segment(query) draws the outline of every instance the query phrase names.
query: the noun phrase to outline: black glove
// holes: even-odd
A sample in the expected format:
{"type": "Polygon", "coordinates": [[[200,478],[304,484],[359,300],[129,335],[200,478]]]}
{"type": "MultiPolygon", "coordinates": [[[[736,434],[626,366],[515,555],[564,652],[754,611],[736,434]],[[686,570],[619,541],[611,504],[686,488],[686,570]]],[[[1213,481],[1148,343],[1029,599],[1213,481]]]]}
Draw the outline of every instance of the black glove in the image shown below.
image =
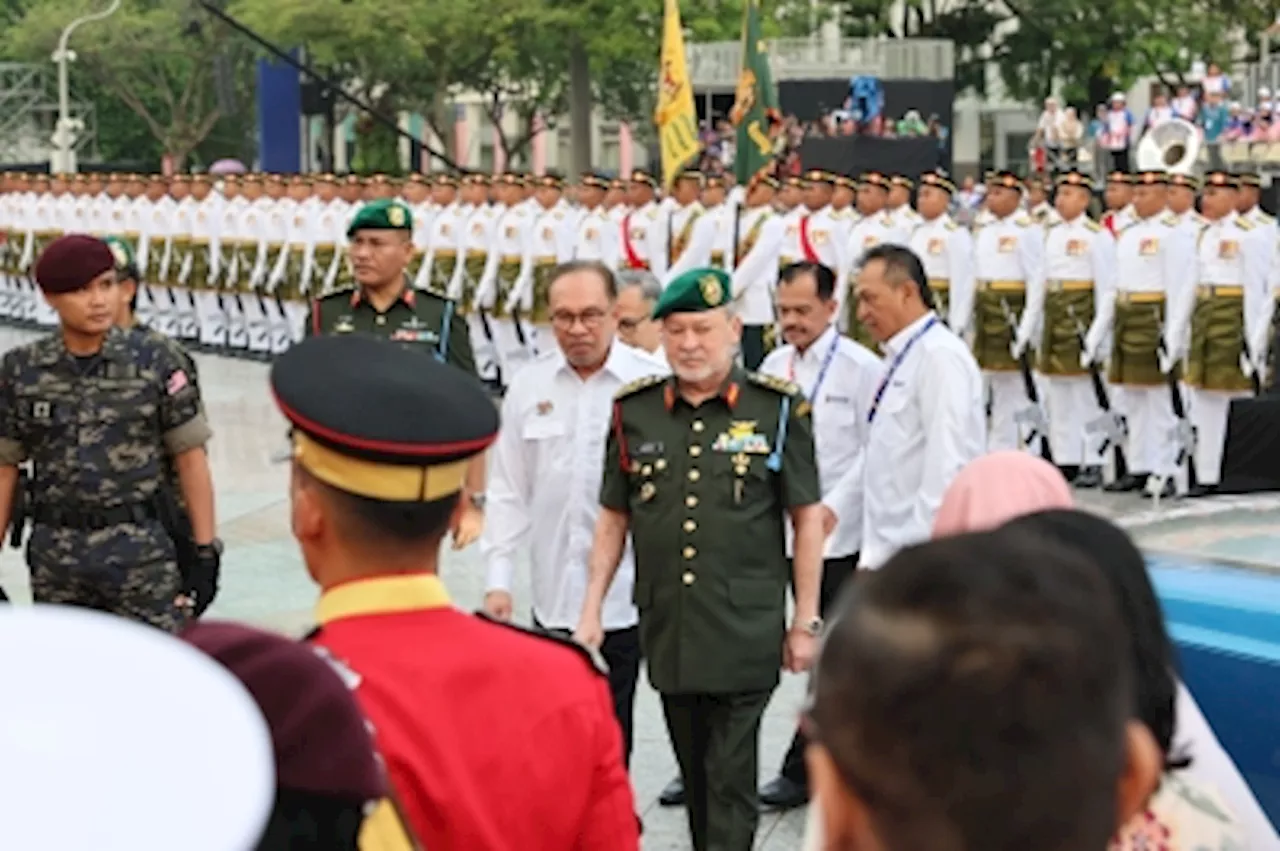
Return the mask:
{"type": "Polygon", "coordinates": [[[199,617],[210,607],[217,595],[220,575],[220,566],[222,550],[221,542],[216,541],[210,545],[197,545],[194,549],[194,560],[189,571],[187,593],[194,601],[194,616],[199,617]]]}

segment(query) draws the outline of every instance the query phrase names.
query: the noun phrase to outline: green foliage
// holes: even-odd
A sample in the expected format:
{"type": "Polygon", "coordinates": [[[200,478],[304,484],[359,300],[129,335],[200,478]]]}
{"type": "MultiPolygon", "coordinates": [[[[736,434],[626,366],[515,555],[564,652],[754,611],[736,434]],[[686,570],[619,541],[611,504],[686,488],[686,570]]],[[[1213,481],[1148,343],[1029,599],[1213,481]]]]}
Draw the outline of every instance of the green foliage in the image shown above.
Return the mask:
{"type": "MultiPolygon", "coordinates": [[[[73,36],[70,44],[77,56],[76,71],[81,80],[91,78],[85,93],[107,96],[96,98],[100,127],[120,134],[111,145],[123,144],[130,136],[129,125],[103,106],[110,99],[124,104],[164,151],[173,156],[179,165],[207,138],[221,117],[213,91],[213,57],[226,50],[233,63],[247,63],[249,53],[228,40],[225,32],[208,22],[193,28],[187,4],[181,0],[131,0],[108,19],[88,23],[73,36]]],[[[18,61],[47,62],[65,26],[74,19],[105,7],[94,0],[7,0],[0,5],[0,15],[9,14],[13,22],[0,33],[0,51],[18,61]]]]}
{"type": "Polygon", "coordinates": [[[1100,102],[1112,89],[1126,89],[1141,77],[1156,76],[1169,85],[1176,85],[1195,59],[1215,58],[1228,66],[1242,34],[1249,45],[1255,42],[1257,32],[1271,21],[1272,7],[1262,0],[1003,0],[997,5],[980,0],[910,0],[896,5],[886,0],[838,0],[846,34],[855,36],[951,38],[957,48],[957,89],[983,91],[986,63],[995,63],[1007,93],[1016,100],[1037,101],[1056,89],[1070,101],[1085,104],[1100,102]]]}

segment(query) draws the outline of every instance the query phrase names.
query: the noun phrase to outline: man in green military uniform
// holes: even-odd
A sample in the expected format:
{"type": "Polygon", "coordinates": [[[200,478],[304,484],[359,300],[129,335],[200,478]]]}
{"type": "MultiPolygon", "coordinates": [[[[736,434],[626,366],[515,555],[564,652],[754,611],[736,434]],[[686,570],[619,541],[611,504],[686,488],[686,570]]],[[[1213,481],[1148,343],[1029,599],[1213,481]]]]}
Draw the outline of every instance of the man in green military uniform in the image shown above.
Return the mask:
{"type": "Polygon", "coordinates": [[[649,680],[662,696],[665,716],[684,782],[694,851],[749,851],[759,817],[756,788],[759,722],[783,667],[803,671],[812,659],[819,630],[818,591],[824,538],[810,408],[799,388],[791,382],[744,371],[734,363],[742,324],[729,310],[730,278],[722,270],[699,267],[673,279],[654,308],[654,318],[662,320],[666,354],[674,376],[646,378],[618,391],[609,435],[589,581],[577,638],[590,646],[600,645],[602,604],[630,532],[636,557],[635,600],[649,680]],[[795,530],[794,565],[789,573],[784,528],[788,516],[795,530]],[[792,626],[786,627],[786,588],[792,580],[796,603],[792,626]]]}
{"type": "Polygon", "coordinates": [[[356,287],[345,288],[314,300],[306,323],[306,335],[361,333],[427,349],[439,359],[475,375],[474,359],[465,323],[456,314],[456,303],[438,294],[412,287],[406,272],[414,254],[412,210],[399,200],[381,199],[363,205],[352,219],[346,231],[350,245],[347,252],[352,264],[356,287]]]}
{"type": "MultiPolygon", "coordinates": [[[[466,322],[457,313],[456,302],[429,290],[413,288],[406,272],[414,256],[412,211],[401,200],[377,199],[363,205],[354,215],[347,229],[349,255],[356,285],[313,300],[305,325],[306,336],[337,335],[355,333],[382,338],[431,353],[438,361],[449,363],[476,377],[476,369],[466,322]]],[[[466,507],[453,531],[455,547],[462,548],[478,538],[483,525],[485,465],[480,455],[470,466],[466,507]]]]}

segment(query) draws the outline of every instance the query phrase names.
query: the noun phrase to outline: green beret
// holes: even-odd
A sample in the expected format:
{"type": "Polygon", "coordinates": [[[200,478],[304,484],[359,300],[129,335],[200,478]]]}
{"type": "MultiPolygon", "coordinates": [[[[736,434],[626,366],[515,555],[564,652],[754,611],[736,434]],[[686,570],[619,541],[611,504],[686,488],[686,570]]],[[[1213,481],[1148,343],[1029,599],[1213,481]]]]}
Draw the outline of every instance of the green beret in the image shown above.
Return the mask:
{"type": "Polygon", "coordinates": [[[673,313],[692,313],[703,312],[725,306],[731,299],[731,277],[719,268],[696,268],[683,273],[668,284],[663,291],[653,310],[652,319],[661,319],[673,313]]]}
{"type": "Polygon", "coordinates": [[[115,271],[125,279],[137,280],[139,278],[134,253],[128,242],[116,236],[107,236],[103,240],[111,251],[114,261],[115,271]]]}
{"type": "Polygon", "coordinates": [[[370,202],[361,207],[352,219],[347,230],[348,239],[362,229],[413,231],[413,216],[410,208],[400,201],[392,199],[379,199],[370,202]]]}

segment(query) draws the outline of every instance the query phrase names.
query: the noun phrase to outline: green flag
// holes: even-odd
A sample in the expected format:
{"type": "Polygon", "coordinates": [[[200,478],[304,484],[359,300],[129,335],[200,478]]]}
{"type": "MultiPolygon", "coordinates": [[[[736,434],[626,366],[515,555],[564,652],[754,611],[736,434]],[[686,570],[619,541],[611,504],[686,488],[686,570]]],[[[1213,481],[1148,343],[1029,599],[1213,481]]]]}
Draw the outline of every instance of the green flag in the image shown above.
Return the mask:
{"type": "Polygon", "coordinates": [[[742,67],[730,116],[732,122],[737,129],[735,160],[735,175],[739,185],[745,185],[753,176],[773,162],[777,149],[781,143],[781,118],[778,108],[777,92],[772,79],[768,56],[761,32],[759,0],[749,0],[744,10],[742,45],[742,67]]]}

